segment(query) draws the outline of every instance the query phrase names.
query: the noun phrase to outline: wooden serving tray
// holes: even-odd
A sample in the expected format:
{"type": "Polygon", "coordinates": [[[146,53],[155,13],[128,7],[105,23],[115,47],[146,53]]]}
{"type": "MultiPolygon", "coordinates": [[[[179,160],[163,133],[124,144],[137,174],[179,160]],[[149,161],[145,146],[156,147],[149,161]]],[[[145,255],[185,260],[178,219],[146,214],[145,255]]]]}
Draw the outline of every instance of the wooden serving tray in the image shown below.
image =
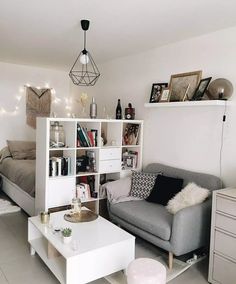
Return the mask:
{"type": "Polygon", "coordinates": [[[88,222],[96,220],[98,217],[99,216],[95,213],[89,210],[81,210],[81,212],[79,213],[65,214],[64,217],[65,220],[73,223],[88,222]]]}

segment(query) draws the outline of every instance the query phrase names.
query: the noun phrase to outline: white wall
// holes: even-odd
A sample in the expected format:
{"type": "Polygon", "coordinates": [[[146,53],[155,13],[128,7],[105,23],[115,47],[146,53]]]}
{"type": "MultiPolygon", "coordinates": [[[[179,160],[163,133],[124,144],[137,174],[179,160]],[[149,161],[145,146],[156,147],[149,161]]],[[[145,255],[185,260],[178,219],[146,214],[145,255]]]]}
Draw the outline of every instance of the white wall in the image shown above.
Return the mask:
{"type": "MultiPolygon", "coordinates": [[[[5,139],[34,139],[36,132],[26,125],[25,108],[25,93],[19,103],[19,109],[16,114],[13,114],[17,103],[16,96],[20,94],[19,89],[26,83],[37,86],[43,86],[47,83],[56,90],[56,96],[63,100],[57,105],[53,103],[52,110],[59,116],[66,116],[68,112],[65,108],[65,99],[69,94],[75,98],[72,102],[73,112],[80,116],[81,106],[76,102],[83,91],[87,92],[89,97],[88,105],[93,95],[98,102],[99,116],[103,116],[103,107],[106,106],[108,113],[114,116],[117,99],[120,98],[123,104],[123,108],[131,101],[136,109],[136,118],[143,118],[145,123],[144,140],[144,165],[150,162],[163,162],[167,164],[185,168],[219,175],[219,155],[223,108],[213,107],[193,108],[148,109],[143,106],[149,99],[152,82],[168,82],[171,74],[203,69],[203,77],[213,76],[213,78],[224,77],[233,82],[235,89],[236,75],[235,69],[236,55],[236,27],[158,48],[144,53],[118,59],[99,66],[101,77],[95,87],[81,88],[73,85],[68,78],[67,72],[4,63],[0,63],[0,147],[5,146],[5,139]],[[2,113],[1,108],[5,109],[7,113],[2,113]]],[[[232,109],[227,108],[228,115],[225,129],[223,155],[223,179],[226,184],[236,186],[236,105],[232,109]]],[[[236,102],[236,95],[232,99],[236,102]]]]}
{"type": "MultiPolygon", "coordinates": [[[[161,162],[178,167],[219,175],[219,155],[223,108],[218,107],[151,109],[144,108],[144,103],[149,101],[152,82],[168,82],[171,74],[186,72],[197,70],[203,70],[203,77],[211,76],[215,79],[221,77],[229,79],[235,86],[236,78],[236,27],[198,37],[138,54],[115,60],[99,66],[102,75],[92,92],[96,97],[99,104],[100,114],[103,106],[109,107],[110,113],[114,114],[118,97],[123,102],[123,108],[131,101],[136,109],[136,118],[144,119],[145,124],[144,137],[144,165],[150,162],[161,162]]],[[[223,179],[226,185],[236,185],[236,105],[232,109],[227,108],[228,116],[225,125],[223,156],[223,179]]],[[[236,100],[235,93],[232,99],[236,100]]]]}
{"type": "Polygon", "coordinates": [[[6,139],[12,140],[13,139],[24,140],[35,139],[35,130],[26,125],[25,93],[25,89],[23,86],[28,83],[32,86],[38,86],[43,87],[47,84],[56,91],[56,97],[61,99],[61,101],[57,103],[52,103],[52,111],[56,112],[57,116],[66,116],[67,111],[65,109],[65,99],[69,94],[69,84],[68,73],[59,71],[35,67],[3,63],[0,62],[0,129],[1,133],[0,138],[0,148],[6,145],[6,139]],[[16,100],[18,96],[22,97],[20,101],[16,100]],[[15,106],[20,108],[15,112],[15,106]]]}

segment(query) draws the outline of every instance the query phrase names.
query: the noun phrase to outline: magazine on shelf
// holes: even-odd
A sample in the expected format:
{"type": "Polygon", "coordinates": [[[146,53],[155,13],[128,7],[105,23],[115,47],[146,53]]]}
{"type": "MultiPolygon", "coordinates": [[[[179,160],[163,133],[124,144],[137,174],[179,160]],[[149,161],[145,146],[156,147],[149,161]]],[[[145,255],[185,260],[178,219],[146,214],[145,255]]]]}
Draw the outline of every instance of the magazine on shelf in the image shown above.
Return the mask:
{"type": "Polygon", "coordinates": [[[89,199],[91,197],[89,184],[83,183],[79,183],[81,184],[77,184],[76,189],[76,191],[77,197],[81,199],[81,201],[85,201],[89,199]]]}
{"type": "Polygon", "coordinates": [[[123,145],[137,145],[139,142],[139,138],[140,124],[128,123],[125,128],[123,139],[123,145]]]}
{"type": "Polygon", "coordinates": [[[78,184],[87,184],[89,185],[89,189],[90,195],[92,198],[97,198],[98,194],[95,190],[95,177],[94,175],[88,176],[80,176],[78,180],[77,179],[78,184]]]}

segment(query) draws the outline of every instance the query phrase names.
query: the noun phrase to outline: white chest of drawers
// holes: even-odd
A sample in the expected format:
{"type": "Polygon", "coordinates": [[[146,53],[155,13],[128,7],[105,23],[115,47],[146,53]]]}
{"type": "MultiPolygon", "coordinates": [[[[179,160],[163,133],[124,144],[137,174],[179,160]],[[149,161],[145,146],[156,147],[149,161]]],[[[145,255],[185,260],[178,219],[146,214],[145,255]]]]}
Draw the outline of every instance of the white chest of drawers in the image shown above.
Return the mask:
{"type": "Polygon", "coordinates": [[[121,159],[122,153],[121,148],[106,148],[108,149],[102,148],[104,149],[100,149],[100,153],[99,155],[100,159],[99,166],[99,172],[104,173],[117,172],[121,171],[121,159]]]}
{"type": "Polygon", "coordinates": [[[210,258],[209,269],[208,282],[215,284],[232,284],[236,283],[236,189],[221,189],[223,190],[218,190],[213,193],[212,215],[211,232],[210,258]]]}

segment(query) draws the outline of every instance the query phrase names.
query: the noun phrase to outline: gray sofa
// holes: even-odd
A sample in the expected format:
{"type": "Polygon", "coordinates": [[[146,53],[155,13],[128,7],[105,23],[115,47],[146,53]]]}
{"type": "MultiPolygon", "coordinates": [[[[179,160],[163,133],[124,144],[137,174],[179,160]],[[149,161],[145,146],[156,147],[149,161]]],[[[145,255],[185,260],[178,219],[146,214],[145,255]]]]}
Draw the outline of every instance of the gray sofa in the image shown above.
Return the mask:
{"type": "MultiPolygon", "coordinates": [[[[211,198],[202,203],[181,210],[174,215],[170,214],[164,206],[155,203],[151,203],[144,200],[135,200],[129,201],[128,195],[130,190],[131,178],[125,178],[114,182],[108,183],[106,186],[108,197],[113,195],[123,195],[125,202],[114,203],[108,198],[108,210],[110,218],[113,222],[118,224],[136,235],[141,237],[155,245],[169,252],[169,268],[172,269],[173,255],[179,256],[205,246],[208,245],[210,229],[211,198]]],[[[221,188],[221,180],[217,177],[211,175],[189,171],[168,166],[162,164],[154,163],[147,166],[143,172],[161,172],[166,176],[181,178],[184,180],[183,187],[190,182],[194,182],[200,186],[213,190],[221,188]]]]}

